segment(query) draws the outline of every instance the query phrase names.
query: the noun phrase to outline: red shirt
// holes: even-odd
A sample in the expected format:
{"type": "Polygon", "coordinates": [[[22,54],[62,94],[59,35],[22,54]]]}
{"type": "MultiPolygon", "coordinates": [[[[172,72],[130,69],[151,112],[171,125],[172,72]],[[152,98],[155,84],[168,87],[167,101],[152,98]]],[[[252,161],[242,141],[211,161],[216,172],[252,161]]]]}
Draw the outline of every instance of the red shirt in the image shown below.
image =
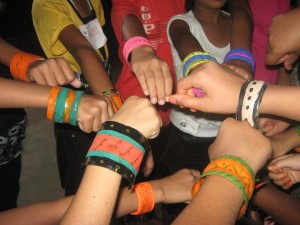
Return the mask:
{"type": "MultiPolygon", "coordinates": [[[[119,44],[119,56],[123,64],[121,73],[116,83],[116,88],[125,100],[126,99],[131,96],[136,95],[136,96],[145,97],[137,79],[128,66],[123,57],[123,47],[125,42],[122,36],[122,24],[124,17],[128,14],[133,14],[138,17],[143,25],[148,38],[157,55],[162,59],[169,64],[172,72],[174,85],[176,81],[176,78],[173,66],[173,61],[169,42],[167,36],[167,24],[170,18],[174,16],[185,12],[185,1],[181,0],[112,0],[113,5],[111,18],[113,27],[119,44]]],[[[156,106],[165,125],[169,123],[170,104],[166,104],[165,106],[156,106]]]]}

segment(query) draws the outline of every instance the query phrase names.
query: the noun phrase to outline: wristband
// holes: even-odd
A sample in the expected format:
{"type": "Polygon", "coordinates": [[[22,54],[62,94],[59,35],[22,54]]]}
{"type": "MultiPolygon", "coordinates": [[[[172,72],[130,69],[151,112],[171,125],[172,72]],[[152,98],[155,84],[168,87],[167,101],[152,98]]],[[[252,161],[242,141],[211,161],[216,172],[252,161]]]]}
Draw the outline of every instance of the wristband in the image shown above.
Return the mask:
{"type": "Polygon", "coordinates": [[[149,149],[149,145],[147,140],[140,132],[135,129],[113,121],[108,121],[103,124],[101,130],[97,134],[89,151],[86,156],[85,160],[84,165],[95,165],[107,168],[119,174],[129,182],[129,188],[131,188],[134,182],[144,155],[149,149]]]}
{"type": "Polygon", "coordinates": [[[14,78],[14,79],[27,82],[31,82],[30,81],[27,77],[27,71],[29,64],[37,60],[44,60],[44,58],[39,56],[23,52],[17,52],[13,57],[10,63],[10,72],[14,78]]]}
{"type": "Polygon", "coordinates": [[[149,182],[145,182],[137,184],[134,187],[134,191],[136,192],[138,199],[138,209],[134,212],[130,214],[132,215],[138,215],[152,211],[154,207],[155,203],[153,190],[149,182]]]}
{"type": "Polygon", "coordinates": [[[201,185],[204,181],[204,177],[211,175],[216,175],[224,177],[230,181],[240,190],[244,200],[244,203],[240,211],[239,218],[243,216],[247,208],[248,203],[253,193],[254,187],[254,181],[255,179],[254,174],[250,166],[242,159],[236,156],[231,155],[227,155],[216,159],[209,163],[198,180],[195,181],[192,188],[192,198],[196,195],[201,185]]]}
{"type": "Polygon", "coordinates": [[[123,104],[123,100],[120,94],[115,90],[117,89],[112,89],[110,90],[106,90],[102,92],[103,97],[104,96],[107,95],[114,93],[112,94],[117,94],[113,96],[110,96],[110,101],[112,105],[114,113],[115,113],[120,109],[123,104]]]}
{"type": "Polygon", "coordinates": [[[252,71],[252,73],[254,73],[255,65],[255,59],[251,52],[246,49],[240,48],[236,48],[229,51],[224,58],[224,63],[225,63],[231,60],[242,60],[250,64],[252,71]]]}
{"type": "Polygon", "coordinates": [[[53,120],[54,111],[55,111],[57,97],[61,89],[61,87],[57,86],[55,86],[51,89],[48,100],[47,113],[47,119],[49,120],[53,120]]]}
{"type": "Polygon", "coordinates": [[[82,91],[76,91],[76,93],[74,101],[71,107],[71,110],[69,116],[69,124],[74,125],[72,126],[76,126],[78,125],[77,121],[77,117],[79,105],[82,97],[84,94],[84,92],[82,91]]]}
{"type": "Polygon", "coordinates": [[[126,41],[126,42],[123,48],[123,56],[126,62],[129,62],[129,56],[132,51],[136,48],[142,46],[147,46],[152,48],[150,41],[144,37],[140,36],[135,36],[126,41]]]}

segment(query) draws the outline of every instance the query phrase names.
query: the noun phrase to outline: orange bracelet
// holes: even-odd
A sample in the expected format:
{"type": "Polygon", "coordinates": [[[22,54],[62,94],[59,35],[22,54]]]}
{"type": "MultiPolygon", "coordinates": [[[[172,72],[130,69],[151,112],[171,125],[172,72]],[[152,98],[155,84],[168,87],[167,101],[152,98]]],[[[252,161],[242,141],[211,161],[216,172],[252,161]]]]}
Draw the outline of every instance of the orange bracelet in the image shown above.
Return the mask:
{"type": "Polygon", "coordinates": [[[64,112],[64,123],[68,123],[70,118],[70,113],[72,106],[73,103],[75,99],[76,93],[75,91],[71,90],[69,90],[68,93],[67,98],[65,103],[64,112]]]}
{"type": "Polygon", "coordinates": [[[61,87],[57,86],[55,86],[51,89],[48,100],[47,113],[47,119],[49,120],[53,120],[53,116],[54,114],[55,108],[57,97],[61,89],[61,87]]]}
{"type": "Polygon", "coordinates": [[[136,184],[134,187],[134,189],[137,195],[139,205],[137,211],[136,211],[130,214],[132,215],[138,215],[152,211],[154,207],[155,203],[153,190],[149,182],[144,182],[142,183],[136,184]]]}
{"type": "Polygon", "coordinates": [[[113,110],[115,113],[119,110],[123,103],[123,100],[121,96],[120,95],[116,95],[111,97],[110,98],[112,104],[113,110]]]}
{"type": "Polygon", "coordinates": [[[14,79],[22,81],[30,82],[30,81],[27,77],[27,71],[29,64],[37,60],[43,60],[44,58],[40,56],[35,55],[23,52],[17,52],[13,57],[10,63],[10,71],[14,79]]]}

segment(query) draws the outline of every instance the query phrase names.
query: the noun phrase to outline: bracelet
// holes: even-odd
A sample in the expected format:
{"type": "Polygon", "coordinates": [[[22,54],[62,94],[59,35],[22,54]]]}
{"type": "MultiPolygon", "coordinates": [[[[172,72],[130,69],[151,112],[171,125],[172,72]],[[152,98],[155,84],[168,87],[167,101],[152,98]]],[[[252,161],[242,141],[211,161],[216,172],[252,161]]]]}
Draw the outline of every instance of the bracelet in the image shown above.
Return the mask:
{"type": "Polygon", "coordinates": [[[203,52],[197,51],[190,54],[185,57],[182,63],[183,73],[184,76],[187,76],[190,72],[191,69],[200,64],[205,63],[211,61],[216,61],[216,60],[210,53],[206,52],[203,52]]]}
{"type": "Polygon", "coordinates": [[[31,82],[30,81],[27,77],[27,71],[29,64],[37,60],[44,60],[44,58],[40,56],[35,55],[23,52],[17,52],[13,57],[10,63],[10,72],[14,78],[14,79],[27,82],[31,82]]]}
{"type": "Polygon", "coordinates": [[[130,214],[132,215],[138,215],[152,211],[154,207],[155,203],[153,190],[149,182],[145,182],[141,183],[134,185],[134,191],[136,192],[138,199],[138,209],[134,212],[130,214]]]}
{"type": "MultiPolygon", "coordinates": [[[[204,52],[196,51],[186,56],[182,64],[183,71],[183,75],[186,76],[189,74],[192,69],[198,65],[211,61],[216,61],[216,60],[210,53],[206,52],[204,52]]],[[[202,89],[197,88],[193,88],[194,95],[199,98],[204,96],[202,89]]]]}
{"type": "Polygon", "coordinates": [[[224,63],[225,63],[231,60],[242,60],[246,62],[251,65],[252,72],[253,74],[255,67],[255,59],[253,55],[249,50],[241,48],[234,48],[236,49],[231,49],[226,55],[224,58],[224,63]]]}
{"type": "Polygon", "coordinates": [[[59,123],[68,123],[75,126],[77,125],[77,117],[78,109],[82,95],[85,93],[81,91],[75,91],[67,88],[55,86],[51,89],[48,100],[47,111],[47,119],[59,123]]]}
{"type": "Polygon", "coordinates": [[[236,115],[236,119],[241,121],[245,120],[249,122],[249,123],[252,127],[257,128],[259,127],[259,107],[262,100],[263,95],[267,87],[267,83],[263,81],[252,81],[250,82],[246,81],[242,86],[240,91],[237,109],[236,115]]]}
{"type": "Polygon", "coordinates": [[[114,113],[115,113],[120,109],[123,104],[124,101],[123,100],[120,94],[115,90],[117,89],[113,89],[109,90],[106,90],[102,92],[102,96],[108,95],[113,93],[117,95],[115,95],[110,97],[110,101],[113,108],[114,113]]]}
{"type": "Polygon", "coordinates": [[[209,163],[203,172],[199,179],[194,182],[191,193],[193,198],[199,190],[201,185],[204,181],[204,177],[211,175],[216,175],[221,176],[227,179],[233,183],[241,192],[244,200],[244,203],[240,211],[239,218],[243,216],[247,208],[249,200],[253,194],[255,177],[253,172],[251,168],[244,160],[239,157],[231,155],[227,155],[216,159],[209,163]]]}
{"type": "Polygon", "coordinates": [[[135,36],[126,41],[126,42],[123,48],[123,56],[126,62],[129,62],[129,56],[132,51],[136,48],[142,46],[147,46],[152,48],[150,41],[144,37],[140,36],[135,36]]]}
{"type": "Polygon", "coordinates": [[[129,188],[131,188],[134,182],[135,178],[137,174],[144,155],[148,152],[150,147],[147,140],[140,132],[133,128],[113,121],[106,121],[102,126],[100,131],[97,134],[90,148],[85,160],[84,165],[95,165],[107,168],[119,174],[126,179],[129,183],[129,188]]]}

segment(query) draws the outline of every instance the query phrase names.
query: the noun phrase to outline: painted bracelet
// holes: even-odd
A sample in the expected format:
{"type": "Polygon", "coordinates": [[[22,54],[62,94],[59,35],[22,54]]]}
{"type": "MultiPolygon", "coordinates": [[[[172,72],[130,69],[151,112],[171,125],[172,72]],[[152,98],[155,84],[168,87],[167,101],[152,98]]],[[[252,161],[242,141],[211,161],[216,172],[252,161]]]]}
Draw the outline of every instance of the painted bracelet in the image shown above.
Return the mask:
{"type": "Polygon", "coordinates": [[[78,109],[82,95],[85,93],[81,91],[75,91],[67,88],[55,86],[51,89],[48,100],[47,113],[47,119],[49,120],[53,120],[54,122],[63,123],[68,123],[75,126],[77,125],[77,117],[78,109]]]}
{"type": "Polygon", "coordinates": [[[263,81],[252,81],[250,82],[249,82],[246,88],[245,93],[243,100],[241,112],[241,120],[245,120],[249,122],[249,123],[252,127],[257,128],[259,127],[259,108],[262,98],[263,95],[267,87],[267,83],[263,81]]]}
{"type": "Polygon", "coordinates": [[[192,189],[192,196],[194,197],[198,192],[202,183],[203,183],[206,176],[212,175],[216,175],[221,176],[227,179],[233,183],[241,192],[244,200],[244,203],[240,211],[239,218],[243,216],[247,208],[249,200],[253,194],[254,186],[254,181],[255,179],[254,174],[251,168],[245,161],[238,157],[231,155],[223,156],[214,160],[210,163],[208,165],[203,172],[199,179],[194,182],[192,189]]]}
{"type": "Polygon", "coordinates": [[[30,81],[27,76],[27,71],[29,64],[37,60],[44,60],[44,58],[40,56],[35,55],[23,52],[17,52],[13,57],[10,63],[10,72],[14,78],[14,79],[27,82],[31,82],[30,81]]]}
{"type": "Polygon", "coordinates": [[[152,48],[150,41],[146,38],[141,36],[135,36],[126,41],[126,42],[123,48],[123,56],[126,62],[129,62],[129,56],[132,51],[136,48],[142,46],[147,46],[152,48]]]}
{"type": "Polygon", "coordinates": [[[246,62],[251,65],[252,72],[253,74],[255,67],[255,59],[252,53],[246,49],[240,48],[236,48],[229,51],[224,58],[224,63],[225,63],[231,60],[242,60],[246,62]]]}
{"type": "Polygon", "coordinates": [[[110,96],[110,101],[112,105],[113,109],[113,110],[115,113],[120,109],[123,104],[123,99],[119,93],[119,92],[116,91],[116,89],[112,89],[110,90],[106,90],[102,92],[102,94],[103,96],[111,94],[115,94],[117,95],[110,96]]]}
{"type": "Polygon", "coordinates": [[[124,125],[117,122],[112,121],[108,121],[103,123],[102,127],[95,138],[91,147],[87,155],[85,160],[84,165],[95,165],[104,167],[118,173],[129,182],[129,188],[131,188],[134,182],[140,167],[143,157],[149,150],[149,145],[147,139],[138,131],[133,128],[124,125]]]}
{"type": "Polygon", "coordinates": [[[136,192],[138,199],[138,209],[134,212],[130,214],[132,215],[139,215],[145,213],[150,212],[153,210],[155,203],[154,195],[153,190],[150,183],[148,182],[144,182],[142,183],[141,183],[134,185],[134,191],[136,192]]]}

